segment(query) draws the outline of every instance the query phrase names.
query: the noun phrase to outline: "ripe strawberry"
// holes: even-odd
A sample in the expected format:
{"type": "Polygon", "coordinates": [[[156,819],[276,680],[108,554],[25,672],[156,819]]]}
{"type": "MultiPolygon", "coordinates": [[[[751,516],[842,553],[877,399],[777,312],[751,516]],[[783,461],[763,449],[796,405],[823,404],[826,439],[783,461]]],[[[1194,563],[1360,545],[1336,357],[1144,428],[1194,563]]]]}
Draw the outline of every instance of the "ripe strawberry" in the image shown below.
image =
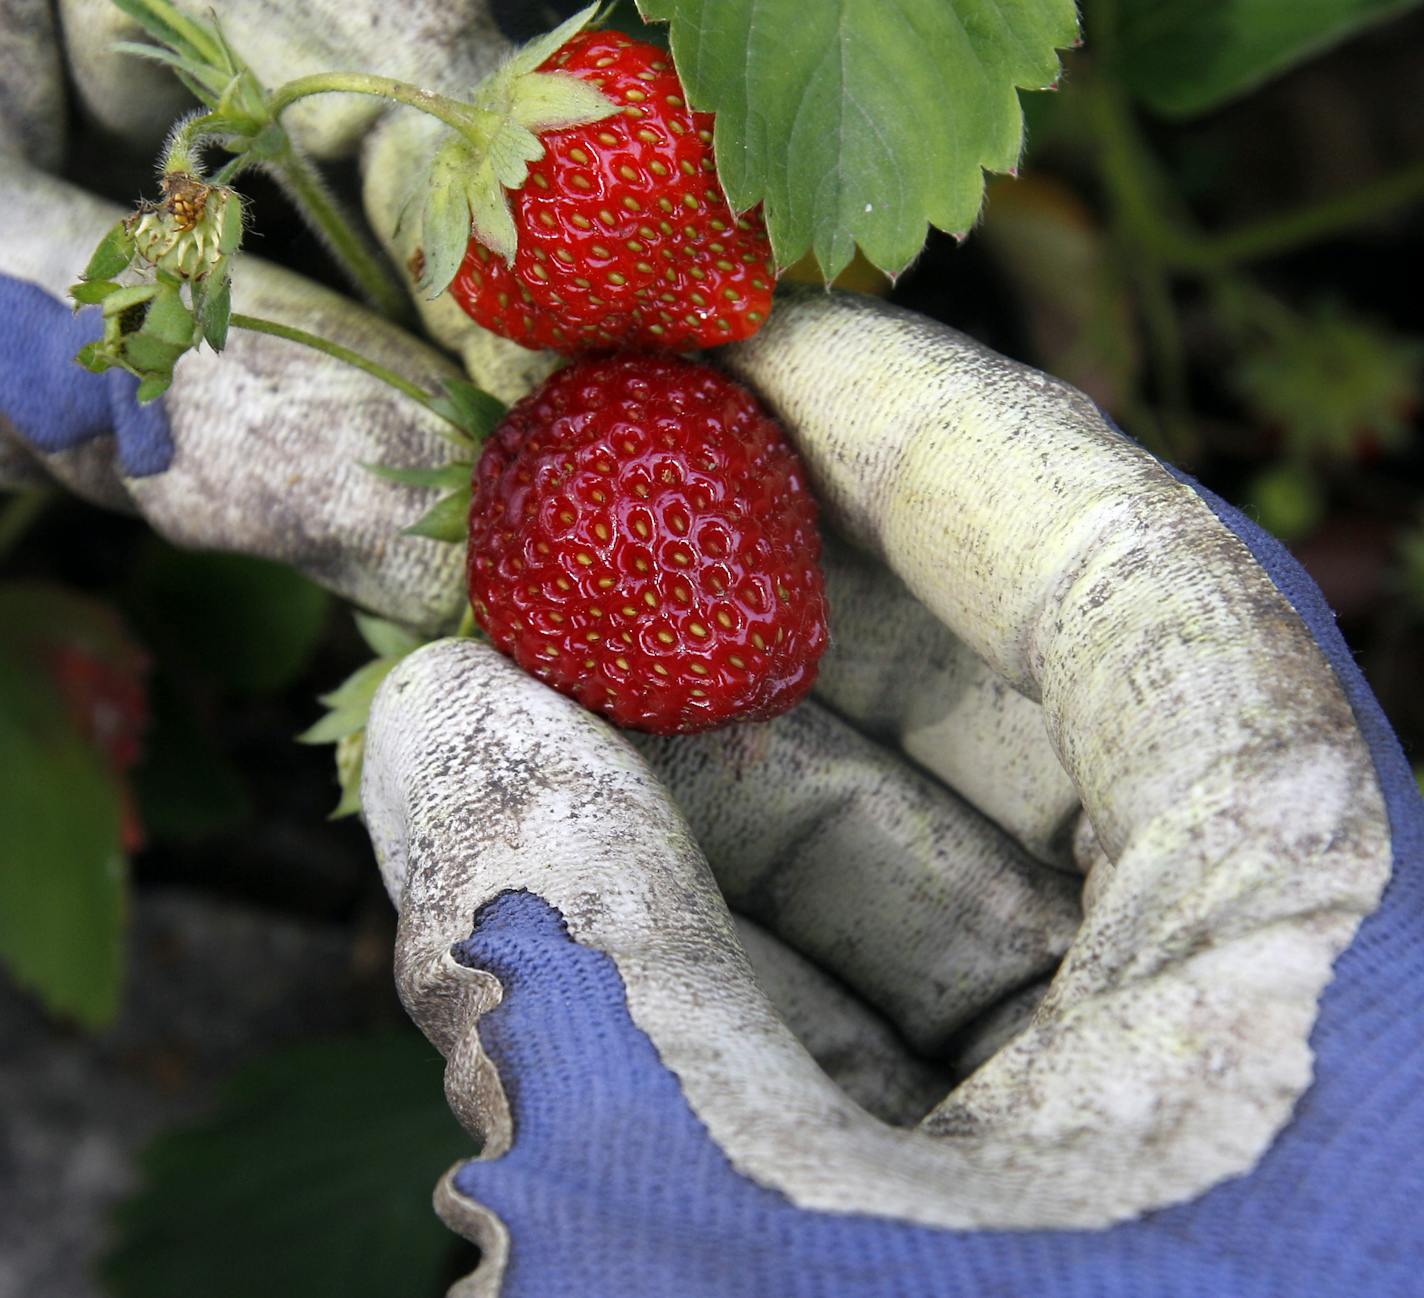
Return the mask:
{"type": "Polygon", "coordinates": [[[688,110],[680,84],[663,51],[616,32],[590,31],[570,39],[540,70],[586,79],[621,110],[602,120],[540,135],[545,152],[511,200],[518,244],[512,268],[473,238],[450,290],[461,307],[482,326],[527,346],[572,352],[627,347],[685,350],[741,340],[756,332],[770,311],[775,274],[767,235],[758,212],[739,217],[732,211],[714,173],[711,115],[688,110]]]}
{"type": "Polygon", "coordinates": [[[495,645],[536,676],[622,726],[666,734],[700,731],[734,720],[769,718],[790,708],[810,691],[827,638],[816,512],[798,458],[753,395],[716,370],[675,357],[628,355],[582,361],[560,371],[513,408],[487,442],[474,475],[468,572],[474,614],[495,645]]]}

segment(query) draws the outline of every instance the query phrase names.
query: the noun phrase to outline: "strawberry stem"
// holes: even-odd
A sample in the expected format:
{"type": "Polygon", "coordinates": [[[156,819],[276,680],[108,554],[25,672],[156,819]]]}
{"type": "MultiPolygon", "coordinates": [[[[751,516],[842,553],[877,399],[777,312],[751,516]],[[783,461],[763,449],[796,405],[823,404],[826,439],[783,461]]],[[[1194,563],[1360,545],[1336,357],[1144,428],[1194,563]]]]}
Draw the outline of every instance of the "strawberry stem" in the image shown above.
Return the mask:
{"type": "Polygon", "coordinates": [[[287,190],[294,203],[328,245],[342,267],[370,302],[386,317],[398,322],[409,322],[413,316],[406,293],[381,255],[339,206],[317,172],[288,139],[284,138],[282,147],[262,162],[287,190]]]}
{"type": "Polygon", "coordinates": [[[444,96],[395,79],[370,74],[337,72],[313,74],[286,83],[270,93],[268,103],[271,114],[276,119],[289,105],[312,95],[328,93],[352,93],[384,98],[432,115],[451,127],[478,147],[484,147],[490,139],[492,114],[444,96]]]}
{"type": "Polygon", "coordinates": [[[300,328],[240,313],[233,313],[230,323],[236,327],[276,337],[311,348],[377,378],[438,416],[457,430],[460,436],[451,439],[462,445],[468,445],[468,438],[463,429],[440,408],[434,396],[393,370],[353,350],[300,328]]]}

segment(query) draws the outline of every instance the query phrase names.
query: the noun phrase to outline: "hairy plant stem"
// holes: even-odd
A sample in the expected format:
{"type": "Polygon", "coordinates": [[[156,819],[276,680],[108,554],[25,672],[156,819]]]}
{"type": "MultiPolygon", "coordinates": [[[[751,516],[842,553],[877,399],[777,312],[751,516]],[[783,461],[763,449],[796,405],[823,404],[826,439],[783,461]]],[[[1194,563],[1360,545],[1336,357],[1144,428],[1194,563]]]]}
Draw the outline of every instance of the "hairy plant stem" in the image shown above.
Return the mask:
{"type": "Polygon", "coordinates": [[[339,207],[317,172],[288,139],[283,148],[261,162],[284,186],[297,207],[329,247],[347,273],[373,306],[389,319],[408,324],[413,320],[412,309],[405,291],[379,252],[339,207]]]}
{"type": "Polygon", "coordinates": [[[478,144],[484,143],[488,130],[486,123],[492,115],[444,96],[394,79],[359,73],[322,73],[299,78],[284,84],[269,94],[268,103],[274,119],[294,102],[312,95],[328,93],[350,93],[384,98],[432,115],[478,144]]]}

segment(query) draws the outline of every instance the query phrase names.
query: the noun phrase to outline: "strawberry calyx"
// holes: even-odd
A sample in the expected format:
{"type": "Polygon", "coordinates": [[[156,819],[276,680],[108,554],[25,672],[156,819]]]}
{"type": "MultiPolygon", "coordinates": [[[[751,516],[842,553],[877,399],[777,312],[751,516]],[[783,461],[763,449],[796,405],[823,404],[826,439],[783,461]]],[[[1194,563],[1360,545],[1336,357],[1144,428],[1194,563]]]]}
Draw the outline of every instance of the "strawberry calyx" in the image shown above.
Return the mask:
{"type": "Polygon", "coordinates": [[[594,86],[569,74],[537,70],[592,21],[600,6],[593,3],[552,31],[522,47],[476,89],[465,111],[468,124],[453,131],[437,151],[416,192],[425,195],[420,214],[422,253],[417,286],[431,299],[444,291],[457,274],[473,233],[482,245],[509,263],[514,260],[519,236],[511,210],[508,191],[521,187],[531,166],[545,155],[540,133],[597,122],[617,112],[617,107],[594,86]]]}

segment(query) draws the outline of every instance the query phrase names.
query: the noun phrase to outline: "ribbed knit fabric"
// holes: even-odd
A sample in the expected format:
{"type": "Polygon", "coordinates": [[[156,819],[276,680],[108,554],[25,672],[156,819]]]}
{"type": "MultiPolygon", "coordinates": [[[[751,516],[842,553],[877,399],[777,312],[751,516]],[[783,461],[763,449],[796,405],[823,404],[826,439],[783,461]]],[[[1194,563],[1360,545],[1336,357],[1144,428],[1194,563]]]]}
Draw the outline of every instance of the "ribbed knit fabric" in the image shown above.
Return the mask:
{"type": "Polygon", "coordinates": [[[162,472],[171,463],[174,447],[161,399],[141,407],[135,400],[138,380],[120,369],[96,375],[84,370],[73,359],[80,348],[102,336],[102,317],[96,308],[78,312],[31,282],[0,274],[0,319],[4,324],[6,343],[0,350],[0,412],[33,446],[47,454],[67,450],[110,433],[116,437],[119,460],[125,474],[138,478],[162,472]]]}
{"type": "Polygon", "coordinates": [[[1317,1075],[1291,1122],[1254,1171],[1187,1203],[1102,1232],[959,1232],[929,1229],[878,1218],[805,1212],[735,1172],[689,1107],[649,1040],[629,1019],[621,981],[609,958],[572,942],[555,911],[531,893],[506,893],[486,906],[456,955],[502,980],[505,1000],[481,1022],[482,1039],[505,1081],[514,1117],[514,1147],[498,1161],[468,1163],[456,1177],[460,1190],[500,1215],[514,1240],[503,1298],[1202,1298],[1403,1298],[1424,1295],[1424,805],[1402,751],[1335,626],[1319,590],[1284,548],[1235,510],[1198,486],[1203,499],[1248,547],[1311,628],[1343,685],[1374,756],[1390,815],[1395,871],[1382,903],[1338,962],[1313,1035],[1317,1075]]]}

